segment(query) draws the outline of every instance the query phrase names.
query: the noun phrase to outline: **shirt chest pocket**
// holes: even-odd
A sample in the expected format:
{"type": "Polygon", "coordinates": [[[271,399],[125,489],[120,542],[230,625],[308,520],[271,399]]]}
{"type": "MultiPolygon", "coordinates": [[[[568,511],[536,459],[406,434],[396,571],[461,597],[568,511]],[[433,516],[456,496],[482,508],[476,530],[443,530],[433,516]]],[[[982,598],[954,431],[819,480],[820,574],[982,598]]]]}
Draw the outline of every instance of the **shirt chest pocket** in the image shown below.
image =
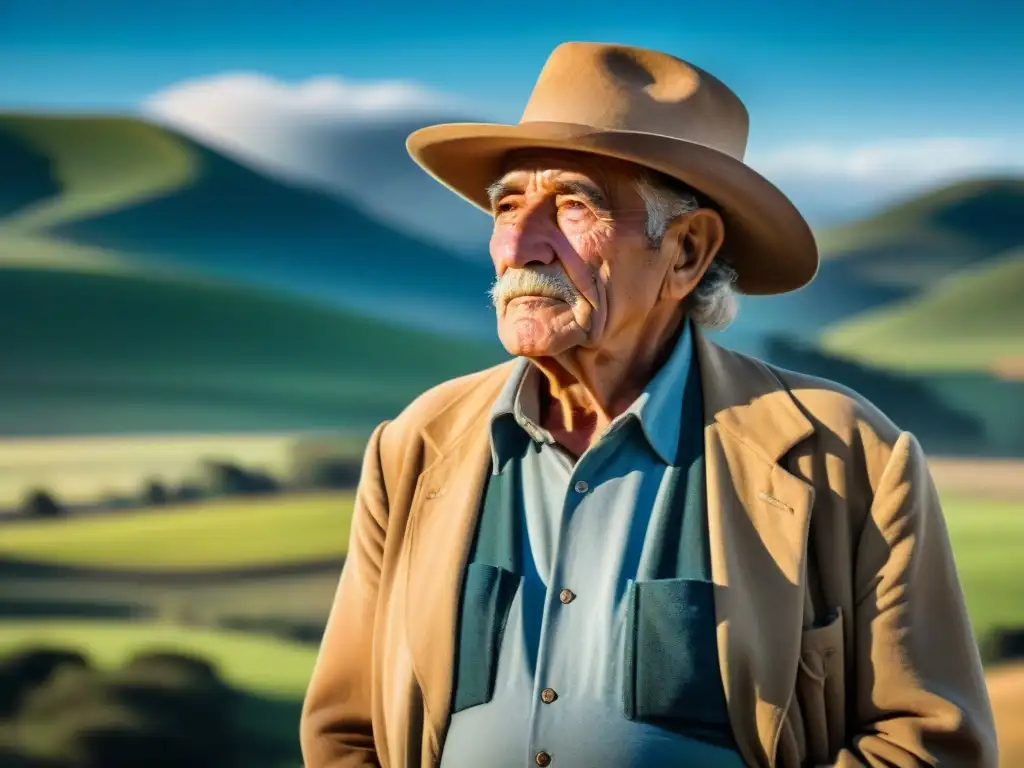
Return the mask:
{"type": "Polygon", "coordinates": [[[630,719],[649,722],[676,729],[719,731],[727,714],[719,670],[713,583],[701,580],[675,578],[633,582],[629,591],[623,683],[625,716],[630,719]]]}
{"type": "Polygon", "coordinates": [[[520,582],[520,576],[502,568],[484,563],[471,563],[467,568],[463,590],[458,641],[458,659],[455,671],[453,713],[491,701],[494,692],[498,655],[510,609],[520,582]]]}

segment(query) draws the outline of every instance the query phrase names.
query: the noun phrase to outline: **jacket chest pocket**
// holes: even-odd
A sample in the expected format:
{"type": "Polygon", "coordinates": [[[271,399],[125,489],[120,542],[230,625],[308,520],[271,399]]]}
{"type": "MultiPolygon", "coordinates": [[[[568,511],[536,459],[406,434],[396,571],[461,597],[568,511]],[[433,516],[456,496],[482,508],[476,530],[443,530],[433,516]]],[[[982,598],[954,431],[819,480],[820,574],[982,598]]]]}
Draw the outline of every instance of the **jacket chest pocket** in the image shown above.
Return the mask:
{"type": "Polygon", "coordinates": [[[453,713],[488,702],[493,698],[498,657],[509,612],[520,582],[519,576],[505,569],[484,563],[471,563],[467,568],[463,590],[454,685],[453,713]]]}
{"type": "Polygon", "coordinates": [[[629,595],[624,674],[623,678],[625,714],[628,719],[651,722],[667,727],[720,732],[728,718],[719,669],[714,602],[714,586],[711,582],[687,579],[660,579],[632,583],[629,595]]]}

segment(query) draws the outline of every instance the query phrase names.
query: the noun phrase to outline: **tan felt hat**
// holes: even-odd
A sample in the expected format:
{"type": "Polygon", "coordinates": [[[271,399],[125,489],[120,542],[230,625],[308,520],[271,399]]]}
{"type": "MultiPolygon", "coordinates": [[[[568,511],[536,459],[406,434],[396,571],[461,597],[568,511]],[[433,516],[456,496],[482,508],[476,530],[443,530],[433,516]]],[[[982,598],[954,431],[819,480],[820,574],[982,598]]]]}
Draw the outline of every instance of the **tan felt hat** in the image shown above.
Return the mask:
{"type": "Polygon", "coordinates": [[[819,265],[818,251],[811,229],[791,201],[771,183],[743,162],[748,133],[748,112],[737,96],[714,76],[674,56],[652,50],[613,44],[570,42],[559,45],[548,58],[518,125],[458,123],[427,126],[409,135],[406,146],[413,159],[433,177],[485,212],[491,213],[487,187],[502,175],[505,156],[512,150],[545,148],[583,152],[629,161],[680,180],[713,201],[725,220],[726,238],[721,255],[739,271],[737,289],[746,294],[776,294],[796,290],[811,281],[819,265]]]}

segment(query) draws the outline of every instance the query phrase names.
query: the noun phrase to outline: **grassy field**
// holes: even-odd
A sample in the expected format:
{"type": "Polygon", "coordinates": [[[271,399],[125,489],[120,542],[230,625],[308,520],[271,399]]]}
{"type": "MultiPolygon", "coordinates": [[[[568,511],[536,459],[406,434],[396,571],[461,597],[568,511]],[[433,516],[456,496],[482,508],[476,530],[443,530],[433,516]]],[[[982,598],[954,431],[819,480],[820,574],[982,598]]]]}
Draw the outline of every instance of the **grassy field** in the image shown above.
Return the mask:
{"type": "MultiPolygon", "coordinates": [[[[201,570],[296,564],[342,557],[347,541],[353,499],[347,495],[325,494],[319,495],[214,502],[188,507],[114,514],[61,521],[19,524],[5,527],[0,545],[0,555],[50,564],[143,570],[201,570]]],[[[961,576],[977,632],[981,635],[996,625],[1024,626],[1024,524],[1024,501],[945,494],[945,510],[961,576]]]]}
{"type": "Polygon", "coordinates": [[[1024,501],[968,498],[949,495],[944,500],[947,521],[962,584],[976,634],[981,638],[994,627],[1024,627],[1024,559],[1020,556],[1024,549],[1024,501]]]}
{"type": "Polygon", "coordinates": [[[285,565],[341,558],[347,544],[352,505],[352,495],[326,494],[216,501],[177,507],[18,524],[6,527],[0,540],[0,554],[48,564],[147,570],[240,568],[258,566],[285,565]]]}
{"type": "MultiPolygon", "coordinates": [[[[273,579],[255,578],[221,584],[168,585],[97,579],[8,583],[8,593],[27,601],[52,599],[58,585],[61,599],[86,603],[123,600],[154,604],[177,603],[197,625],[181,626],[173,609],[165,621],[42,617],[0,621],[0,654],[29,646],[61,647],[82,650],[101,666],[114,668],[138,652],[163,650],[200,656],[212,662],[227,682],[252,698],[243,700],[238,715],[285,755],[296,755],[295,731],[301,698],[315,662],[317,646],[262,634],[203,628],[204,621],[215,624],[227,617],[280,618],[320,624],[326,616],[338,575],[334,568],[320,573],[273,579]]],[[[114,568],[177,570],[184,574],[199,569],[240,567],[301,562],[343,554],[352,506],[351,494],[326,495],[207,503],[188,508],[143,511],[52,522],[7,525],[1,529],[0,554],[64,565],[87,565],[114,568]]],[[[946,516],[975,630],[980,635],[999,625],[1024,627],[1024,495],[1016,493],[993,499],[966,493],[972,472],[963,472],[955,462],[937,462],[936,475],[947,487],[944,497],[946,516]]],[[[993,669],[993,695],[1005,756],[1024,755],[1024,745],[1013,738],[1024,703],[1024,671],[993,669]]],[[[1018,465],[1001,468],[1008,477],[1018,465]]]]}

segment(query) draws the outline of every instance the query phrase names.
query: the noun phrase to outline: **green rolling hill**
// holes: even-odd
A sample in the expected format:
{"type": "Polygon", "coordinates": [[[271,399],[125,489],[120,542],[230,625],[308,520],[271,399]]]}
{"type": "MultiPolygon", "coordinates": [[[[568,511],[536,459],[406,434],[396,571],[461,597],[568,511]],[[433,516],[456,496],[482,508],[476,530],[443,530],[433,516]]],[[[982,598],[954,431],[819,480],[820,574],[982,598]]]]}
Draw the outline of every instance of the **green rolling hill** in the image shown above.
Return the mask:
{"type": "Polygon", "coordinates": [[[65,117],[0,114],[0,167],[9,172],[0,186],[0,325],[5,331],[4,365],[0,371],[0,435],[251,431],[335,428],[362,431],[395,412],[436,382],[498,362],[506,356],[493,336],[493,315],[484,296],[491,276],[485,259],[474,265],[381,224],[346,202],[280,183],[168,130],[128,117],[65,117]]]}
{"type": "Polygon", "coordinates": [[[816,234],[824,257],[818,276],[809,286],[793,294],[777,297],[750,297],[743,300],[737,323],[721,335],[722,342],[753,354],[767,354],[766,339],[783,334],[806,343],[815,342],[820,330],[857,316],[915,298],[952,273],[981,265],[1024,243],[1024,179],[991,179],[957,183],[912,199],[844,227],[816,234]]]}
{"type": "Polygon", "coordinates": [[[180,189],[192,182],[198,171],[196,159],[187,144],[161,129],[133,119],[116,117],[66,117],[23,115],[1,115],[0,123],[0,160],[19,164],[19,186],[38,175],[30,172],[24,157],[33,154],[46,160],[46,174],[55,190],[7,216],[3,223],[8,228],[40,230],[102,214],[180,189]]]}
{"type": "Polygon", "coordinates": [[[1019,249],[978,267],[952,274],[921,295],[891,307],[858,315],[824,331],[820,345],[828,352],[880,366],[911,368],[924,371],[999,371],[1014,363],[1024,364],[1024,249],[1019,249]]]}
{"type": "Polygon", "coordinates": [[[50,161],[48,157],[28,146],[12,132],[6,131],[0,127],[0,186],[0,219],[13,213],[35,202],[60,194],[60,186],[52,174],[50,161]]]}
{"type": "MultiPolygon", "coordinates": [[[[371,218],[358,204],[285,183],[175,133],[130,117],[64,117],[0,114],[0,298],[0,322],[11,342],[0,377],[0,434],[66,434],[171,431],[194,432],[328,428],[367,429],[437,381],[503,360],[485,293],[492,276],[482,243],[479,262],[440,248],[371,218]]],[[[1024,179],[989,179],[955,184],[902,203],[849,226],[818,234],[825,258],[818,278],[807,288],[783,297],[745,297],[737,324],[715,338],[729,346],[831,378],[846,377],[887,412],[906,414],[902,425],[928,435],[932,444],[981,451],[995,428],[1000,452],[1019,450],[1018,429],[1004,419],[1005,404],[1020,396],[1020,383],[995,379],[987,372],[1000,361],[1018,355],[1013,332],[1020,322],[1012,297],[1021,275],[1008,254],[1024,246],[1024,179]],[[936,434],[929,423],[939,411],[949,428],[936,434]]]]}
{"type": "MultiPolygon", "coordinates": [[[[16,186],[41,189],[55,183],[58,193],[36,199],[0,219],[0,235],[44,235],[107,252],[130,253],[137,263],[179,269],[313,298],[407,327],[428,327],[454,336],[488,338],[493,318],[485,296],[493,273],[481,246],[481,259],[471,261],[378,222],[350,202],[278,181],[169,130],[127,117],[56,117],[0,114],[0,165],[22,168],[16,186]],[[41,156],[47,160],[45,169],[28,161],[41,156]]],[[[395,203],[415,205],[414,200],[395,203]]]]}
{"type": "Polygon", "coordinates": [[[65,266],[74,254],[65,253],[61,268],[30,268],[19,264],[0,268],[0,327],[5,329],[4,367],[0,370],[0,435],[99,434],[142,432],[229,432],[304,429],[344,429],[362,431],[395,414],[420,392],[439,381],[499,362],[506,357],[497,342],[464,341],[403,328],[316,302],[192,276],[119,266],[106,270],[94,263],[88,270],[65,266]]]}
{"type": "Polygon", "coordinates": [[[861,277],[873,282],[907,286],[915,290],[923,289],[955,271],[989,259],[1007,250],[1024,244],[1024,222],[1019,214],[1024,207],[1024,178],[979,179],[952,184],[894,205],[875,215],[846,226],[821,233],[818,243],[827,260],[850,259],[861,277]]]}

